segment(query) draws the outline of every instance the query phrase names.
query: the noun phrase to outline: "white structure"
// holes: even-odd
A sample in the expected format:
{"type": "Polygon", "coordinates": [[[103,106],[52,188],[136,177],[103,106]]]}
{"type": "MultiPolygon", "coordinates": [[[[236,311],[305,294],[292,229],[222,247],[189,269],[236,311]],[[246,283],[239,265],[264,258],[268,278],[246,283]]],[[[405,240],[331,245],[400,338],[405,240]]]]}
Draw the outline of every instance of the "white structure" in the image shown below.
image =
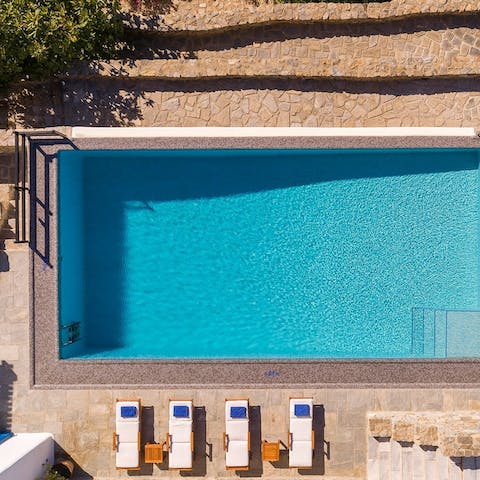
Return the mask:
{"type": "Polygon", "coordinates": [[[290,399],[289,412],[289,416],[290,420],[288,445],[289,449],[289,467],[300,468],[311,468],[313,464],[314,434],[313,427],[313,398],[296,398],[290,399]]]}
{"type": "Polygon", "coordinates": [[[127,137],[131,138],[154,137],[273,137],[344,137],[348,136],[371,137],[468,137],[476,137],[475,128],[463,127],[343,127],[329,128],[307,127],[72,127],[72,138],[118,138],[127,137]]]}
{"type": "Polygon", "coordinates": [[[140,440],[141,404],[140,399],[126,400],[117,400],[116,405],[116,431],[113,435],[113,448],[116,453],[116,468],[128,470],[140,470],[140,450],[141,444],[140,440]]]}
{"type": "Polygon", "coordinates": [[[36,480],[40,478],[46,469],[47,465],[52,465],[54,460],[54,444],[53,435],[49,433],[23,433],[17,434],[0,444],[0,480],[36,480]]]}
{"type": "Polygon", "coordinates": [[[249,466],[250,439],[249,422],[249,401],[246,399],[230,400],[226,399],[225,404],[225,426],[226,430],[224,434],[224,448],[226,456],[226,466],[227,470],[248,470],[249,466]]]}

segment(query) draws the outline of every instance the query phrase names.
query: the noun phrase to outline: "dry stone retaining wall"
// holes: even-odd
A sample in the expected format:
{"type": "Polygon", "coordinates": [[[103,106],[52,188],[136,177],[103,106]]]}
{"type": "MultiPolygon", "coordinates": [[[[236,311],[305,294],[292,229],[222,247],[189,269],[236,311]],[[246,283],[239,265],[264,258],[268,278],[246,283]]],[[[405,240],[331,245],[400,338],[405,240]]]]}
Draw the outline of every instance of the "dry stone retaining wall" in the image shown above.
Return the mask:
{"type": "MultiPolygon", "coordinates": [[[[169,48],[168,38],[163,42],[165,47],[158,52],[157,56],[173,56],[179,58],[147,58],[130,61],[93,62],[75,74],[82,76],[98,75],[110,77],[116,76],[171,78],[270,77],[379,79],[386,78],[480,75],[480,17],[471,22],[472,26],[422,32],[391,34],[388,28],[375,28],[376,33],[359,35],[359,30],[350,33],[340,27],[324,30],[308,24],[303,28],[291,26],[270,37],[283,37],[274,41],[262,41],[263,37],[268,36],[268,31],[255,32],[250,44],[239,38],[233,42],[228,34],[224,34],[214,42],[209,42],[209,37],[195,39],[197,46],[194,50],[188,48],[191,41],[176,42],[169,48]]],[[[150,52],[150,57],[157,52],[150,52]]]]}
{"type": "Polygon", "coordinates": [[[10,122],[34,128],[61,125],[182,126],[317,126],[321,127],[362,126],[480,126],[480,90],[475,79],[453,80],[416,80],[401,82],[348,82],[277,80],[212,80],[172,82],[167,81],[138,79],[109,81],[70,81],[49,90],[39,86],[39,95],[26,94],[16,99],[21,106],[10,122]],[[54,112],[43,105],[46,99],[62,93],[66,108],[54,112]]]}
{"type": "MultiPolygon", "coordinates": [[[[139,28],[130,32],[129,48],[122,51],[117,60],[80,65],[59,81],[41,85],[25,84],[10,99],[7,113],[0,111],[0,128],[28,127],[32,128],[80,125],[121,126],[465,126],[480,127],[480,3],[469,0],[396,0],[368,3],[336,3],[278,4],[259,0],[258,5],[246,0],[165,0],[163,10],[154,16],[130,16],[131,21],[139,28]],[[148,24],[149,33],[141,30],[148,24]]],[[[0,143],[13,143],[9,129],[0,132],[0,143]]]]}
{"type": "Polygon", "coordinates": [[[126,18],[126,24],[148,30],[187,31],[204,31],[264,23],[281,22],[356,21],[368,19],[384,20],[399,17],[417,16],[424,14],[469,13],[480,12],[480,6],[476,0],[394,0],[382,2],[360,3],[343,3],[323,2],[301,3],[278,3],[266,0],[172,0],[163,4],[156,2],[143,2],[152,7],[146,9],[150,15],[144,15],[140,12],[131,11],[131,2],[124,0],[125,9],[133,15],[126,18]]]}
{"type": "Polygon", "coordinates": [[[480,411],[455,411],[453,412],[386,412],[369,414],[368,421],[369,435],[379,438],[391,438],[398,442],[415,443],[422,446],[439,447],[443,455],[450,457],[480,457],[480,411]]]}

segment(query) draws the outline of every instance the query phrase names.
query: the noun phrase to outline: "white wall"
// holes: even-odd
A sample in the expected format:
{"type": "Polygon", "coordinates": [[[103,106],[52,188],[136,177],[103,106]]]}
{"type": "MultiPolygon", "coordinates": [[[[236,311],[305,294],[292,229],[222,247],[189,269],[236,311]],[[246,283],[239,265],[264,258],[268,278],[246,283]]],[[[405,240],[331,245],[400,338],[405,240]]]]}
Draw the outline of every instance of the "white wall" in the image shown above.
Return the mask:
{"type": "Polygon", "coordinates": [[[38,480],[44,472],[47,463],[52,465],[54,460],[54,446],[53,435],[48,433],[26,433],[15,435],[1,444],[0,445],[0,480],[38,480]]]}

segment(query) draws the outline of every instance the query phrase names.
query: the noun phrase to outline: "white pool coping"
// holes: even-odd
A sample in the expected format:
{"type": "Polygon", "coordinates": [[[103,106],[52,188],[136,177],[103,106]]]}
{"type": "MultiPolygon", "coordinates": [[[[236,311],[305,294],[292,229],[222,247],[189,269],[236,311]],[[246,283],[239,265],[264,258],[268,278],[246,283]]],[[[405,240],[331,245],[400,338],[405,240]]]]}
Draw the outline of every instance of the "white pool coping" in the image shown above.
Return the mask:
{"type": "Polygon", "coordinates": [[[477,137],[475,129],[470,127],[364,127],[340,128],[291,127],[72,127],[72,138],[122,138],[199,137],[219,138],[236,137],[466,137],[470,138],[477,137]]]}

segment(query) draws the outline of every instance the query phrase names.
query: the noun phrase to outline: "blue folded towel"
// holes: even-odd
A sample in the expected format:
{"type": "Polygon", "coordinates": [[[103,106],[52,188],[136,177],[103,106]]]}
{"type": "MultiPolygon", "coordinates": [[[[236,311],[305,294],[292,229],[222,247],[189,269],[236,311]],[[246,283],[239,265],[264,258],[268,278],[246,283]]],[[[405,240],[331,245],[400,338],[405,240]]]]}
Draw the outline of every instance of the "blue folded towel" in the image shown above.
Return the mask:
{"type": "Polygon", "coordinates": [[[188,418],[189,416],[189,407],[185,405],[175,405],[173,409],[173,416],[179,418],[188,418]]]}
{"type": "Polygon", "coordinates": [[[121,406],[121,417],[124,418],[133,418],[137,416],[137,407],[135,406],[121,406]]]}
{"type": "Polygon", "coordinates": [[[3,432],[1,433],[0,434],[0,444],[13,436],[13,432],[3,432]]]}
{"type": "Polygon", "coordinates": [[[231,418],[247,418],[247,416],[246,407],[242,407],[238,406],[236,407],[231,407],[231,409],[230,414],[231,418]]]}
{"type": "Polygon", "coordinates": [[[294,407],[294,412],[295,416],[300,417],[306,417],[310,416],[310,405],[306,404],[295,404],[294,407]]]}

